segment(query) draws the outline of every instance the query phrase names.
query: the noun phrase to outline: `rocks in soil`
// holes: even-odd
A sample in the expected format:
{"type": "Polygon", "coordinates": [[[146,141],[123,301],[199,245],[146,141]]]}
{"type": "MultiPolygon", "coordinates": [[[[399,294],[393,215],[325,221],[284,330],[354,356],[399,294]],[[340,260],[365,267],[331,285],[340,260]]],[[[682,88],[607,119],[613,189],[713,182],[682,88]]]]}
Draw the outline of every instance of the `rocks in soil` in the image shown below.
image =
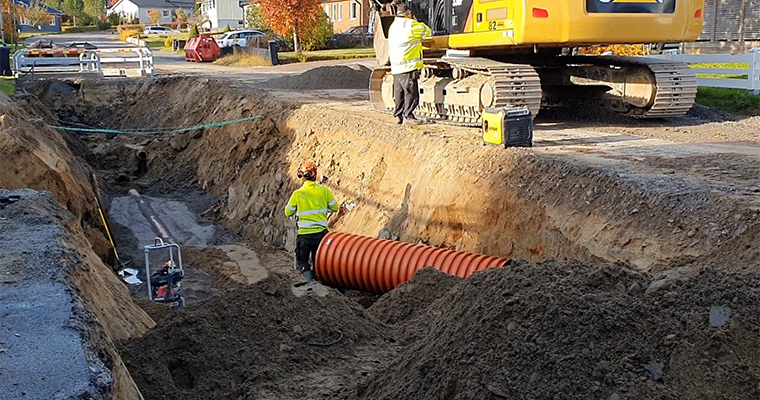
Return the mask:
{"type": "Polygon", "coordinates": [[[383,349],[386,335],[379,323],[367,316],[363,308],[333,291],[323,297],[307,295],[297,298],[293,295],[290,282],[281,275],[273,274],[261,282],[231,291],[194,306],[189,306],[163,320],[143,337],[126,345],[122,352],[126,364],[146,399],[236,399],[240,398],[321,399],[328,395],[355,393],[354,383],[361,377],[359,371],[367,365],[378,364],[373,355],[364,355],[357,349],[372,344],[373,348],[383,349]]]}
{"type": "Polygon", "coordinates": [[[401,285],[394,290],[384,295],[374,303],[369,310],[370,314],[382,322],[392,325],[408,321],[425,313],[427,309],[437,298],[441,297],[451,288],[460,283],[462,279],[444,273],[432,268],[426,268],[417,272],[411,280],[401,285]]]}
{"type": "Polygon", "coordinates": [[[697,399],[701,398],[722,399],[747,398],[756,393],[760,367],[756,360],[760,326],[758,276],[737,276],[706,269],[670,282],[668,288],[648,294],[629,290],[630,286],[650,287],[653,277],[620,264],[595,267],[574,263],[545,262],[540,264],[515,263],[508,268],[481,272],[449,289],[411,324],[426,321],[427,332],[410,343],[398,355],[372,374],[368,385],[358,394],[361,399],[388,399],[411,398],[442,399],[506,398],[513,399],[697,399]],[[732,304],[730,335],[717,335],[707,322],[709,311],[714,304],[732,304]]]}
{"type": "Polygon", "coordinates": [[[331,66],[318,67],[297,75],[281,77],[269,80],[262,85],[264,88],[294,90],[319,90],[342,89],[362,89],[366,90],[369,84],[369,78],[371,73],[370,69],[360,64],[355,64],[351,65],[331,66]]]}

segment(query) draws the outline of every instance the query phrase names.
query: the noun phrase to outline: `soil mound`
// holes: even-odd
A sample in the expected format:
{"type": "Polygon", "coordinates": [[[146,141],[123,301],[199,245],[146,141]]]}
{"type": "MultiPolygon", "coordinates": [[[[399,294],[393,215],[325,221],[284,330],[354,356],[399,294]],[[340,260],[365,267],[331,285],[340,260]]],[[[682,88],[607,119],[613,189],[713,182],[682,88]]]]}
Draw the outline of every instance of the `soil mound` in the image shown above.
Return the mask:
{"type": "Polygon", "coordinates": [[[182,310],[164,319],[143,337],[128,344],[121,353],[145,399],[235,399],[239,398],[322,399],[331,396],[355,394],[355,383],[368,374],[368,369],[379,362],[375,355],[362,353],[361,348],[366,345],[382,349],[385,335],[380,324],[369,318],[360,306],[322,286],[316,286],[309,294],[297,297],[293,294],[290,283],[281,275],[275,274],[256,284],[238,289],[182,310]]]}
{"type": "Polygon", "coordinates": [[[457,285],[431,307],[422,319],[429,319],[427,335],[402,351],[399,358],[375,372],[359,396],[368,399],[424,398],[429,399],[734,399],[756,397],[760,368],[756,343],[759,339],[758,277],[729,275],[705,269],[690,279],[657,280],[621,265],[597,267],[549,262],[536,265],[517,263],[503,269],[481,272],[457,285]]]}
{"type": "Polygon", "coordinates": [[[426,268],[417,272],[411,280],[399,286],[394,290],[384,295],[373,304],[368,313],[384,323],[394,325],[411,320],[423,314],[435,300],[443,296],[453,287],[462,281],[462,279],[444,273],[432,268],[426,268]]]}
{"type": "Polygon", "coordinates": [[[263,84],[264,88],[295,90],[319,90],[342,89],[368,89],[371,71],[368,67],[358,64],[347,66],[328,66],[315,68],[298,75],[275,78],[268,81],[263,84]]]}

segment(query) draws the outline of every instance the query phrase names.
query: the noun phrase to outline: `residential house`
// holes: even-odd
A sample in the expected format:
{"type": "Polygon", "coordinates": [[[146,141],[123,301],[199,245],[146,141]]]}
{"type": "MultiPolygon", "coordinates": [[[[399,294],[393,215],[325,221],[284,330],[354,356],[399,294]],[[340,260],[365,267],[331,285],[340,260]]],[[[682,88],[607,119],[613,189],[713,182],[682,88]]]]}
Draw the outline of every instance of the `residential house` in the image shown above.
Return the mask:
{"type": "Polygon", "coordinates": [[[22,16],[20,21],[18,21],[18,28],[21,33],[34,32],[61,32],[61,19],[64,14],[63,12],[48,6],[41,2],[35,2],[31,0],[13,0],[14,5],[22,7],[26,10],[36,4],[47,12],[50,17],[49,21],[46,23],[41,25],[33,26],[22,16]]]}
{"type": "Polygon", "coordinates": [[[194,0],[120,0],[107,10],[108,14],[114,13],[122,16],[122,21],[130,21],[134,19],[139,19],[139,23],[144,24],[151,24],[152,20],[149,15],[149,11],[155,9],[161,13],[160,24],[170,24],[174,19],[177,9],[183,9],[187,16],[193,15],[195,4],[194,0]]]}
{"type": "Polygon", "coordinates": [[[368,26],[371,8],[369,0],[323,0],[322,3],[324,10],[333,26],[333,33],[341,33],[352,27],[368,26]]]}
{"type": "Polygon", "coordinates": [[[243,27],[245,23],[245,14],[243,6],[239,0],[201,0],[201,11],[207,18],[209,22],[203,26],[215,30],[223,29],[227,26],[234,29],[235,28],[243,27]]]}

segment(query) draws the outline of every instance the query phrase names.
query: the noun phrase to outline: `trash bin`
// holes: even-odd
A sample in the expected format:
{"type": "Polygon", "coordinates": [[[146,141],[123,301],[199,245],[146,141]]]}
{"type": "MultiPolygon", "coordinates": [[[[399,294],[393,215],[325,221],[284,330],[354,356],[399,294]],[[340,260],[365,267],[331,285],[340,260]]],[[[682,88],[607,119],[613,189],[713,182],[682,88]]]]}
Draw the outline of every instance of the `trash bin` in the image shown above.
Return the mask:
{"type": "Polygon", "coordinates": [[[279,64],[278,51],[277,45],[275,41],[271,39],[268,43],[268,44],[270,55],[271,64],[274,66],[279,64]]]}
{"type": "Polygon", "coordinates": [[[10,48],[2,46],[0,46],[0,76],[12,76],[13,73],[11,69],[10,52],[10,48]]]}

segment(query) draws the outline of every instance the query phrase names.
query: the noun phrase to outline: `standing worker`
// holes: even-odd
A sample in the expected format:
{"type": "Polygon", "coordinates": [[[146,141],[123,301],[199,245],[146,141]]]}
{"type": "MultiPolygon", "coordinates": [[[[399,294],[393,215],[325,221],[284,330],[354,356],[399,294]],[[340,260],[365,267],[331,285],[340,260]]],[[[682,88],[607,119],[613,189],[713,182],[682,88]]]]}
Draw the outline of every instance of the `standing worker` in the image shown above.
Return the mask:
{"type": "Polygon", "coordinates": [[[303,185],[292,194],[285,209],[285,216],[290,217],[295,215],[297,219],[298,233],[296,241],[296,266],[306,281],[311,282],[315,278],[312,264],[309,260],[314,260],[320,243],[328,231],[327,225],[328,213],[336,213],[339,208],[332,194],[329,189],[316,183],[317,173],[317,166],[312,162],[304,162],[299,168],[297,176],[304,181],[303,185]]]}
{"type": "Polygon", "coordinates": [[[402,3],[397,6],[397,15],[389,28],[388,41],[391,70],[394,81],[394,94],[395,106],[394,115],[400,124],[418,125],[420,122],[412,115],[419,103],[419,96],[418,81],[423,64],[422,40],[432,38],[431,29],[423,23],[417,21],[414,17],[412,12],[407,5],[402,3]]]}

